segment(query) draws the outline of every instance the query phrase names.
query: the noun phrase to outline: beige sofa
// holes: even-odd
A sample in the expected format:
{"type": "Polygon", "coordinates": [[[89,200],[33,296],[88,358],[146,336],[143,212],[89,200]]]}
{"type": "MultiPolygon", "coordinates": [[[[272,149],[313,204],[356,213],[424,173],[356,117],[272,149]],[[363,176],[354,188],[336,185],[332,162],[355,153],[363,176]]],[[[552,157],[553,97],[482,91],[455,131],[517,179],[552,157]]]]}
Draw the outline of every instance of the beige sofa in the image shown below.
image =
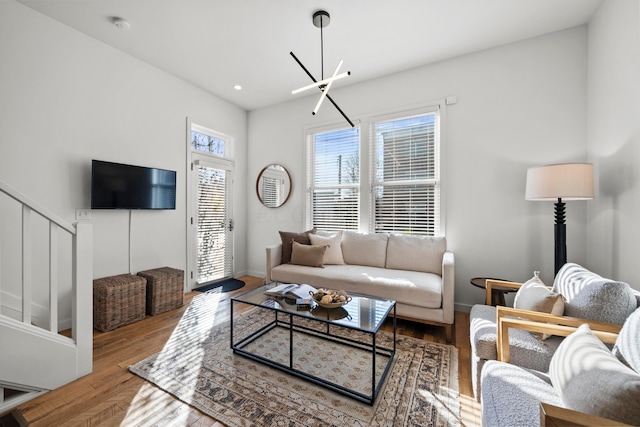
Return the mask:
{"type": "Polygon", "coordinates": [[[338,240],[344,263],[332,264],[314,267],[289,263],[282,264],[282,243],[266,247],[266,284],[275,281],[290,283],[305,283],[313,286],[364,294],[395,300],[398,317],[445,327],[447,340],[451,342],[454,319],[454,253],[446,249],[446,238],[437,237],[372,233],[367,234],[344,230],[338,240]]]}

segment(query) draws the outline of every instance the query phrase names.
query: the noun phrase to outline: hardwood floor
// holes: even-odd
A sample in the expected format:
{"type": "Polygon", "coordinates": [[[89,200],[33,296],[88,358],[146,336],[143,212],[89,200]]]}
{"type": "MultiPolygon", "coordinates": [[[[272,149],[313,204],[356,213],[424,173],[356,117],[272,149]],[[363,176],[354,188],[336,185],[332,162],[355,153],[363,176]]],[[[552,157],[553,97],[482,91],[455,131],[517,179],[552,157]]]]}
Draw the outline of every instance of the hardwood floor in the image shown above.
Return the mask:
{"type": "MultiPolygon", "coordinates": [[[[106,333],[94,331],[94,360],[93,373],[19,406],[13,414],[21,425],[40,426],[188,426],[199,427],[210,426],[223,427],[216,420],[185,404],[139,377],[129,372],[128,366],[162,349],[192,298],[199,293],[193,292],[185,295],[185,305],[181,308],[154,316],[148,316],[143,320],[106,333]]],[[[466,426],[480,426],[479,406],[473,398],[470,369],[469,320],[467,313],[456,312],[455,344],[458,349],[459,382],[462,423],[466,426]]],[[[397,323],[398,333],[435,342],[445,342],[444,328],[406,321],[399,319],[397,323]]],[[[224,294],[225,299],[262,285],[262,279],[246,276],[239,278],[247,283],[242,289],[224,294]]],[[[383,328],[391,331],[391,323],[386,323],[383,328]]]]}

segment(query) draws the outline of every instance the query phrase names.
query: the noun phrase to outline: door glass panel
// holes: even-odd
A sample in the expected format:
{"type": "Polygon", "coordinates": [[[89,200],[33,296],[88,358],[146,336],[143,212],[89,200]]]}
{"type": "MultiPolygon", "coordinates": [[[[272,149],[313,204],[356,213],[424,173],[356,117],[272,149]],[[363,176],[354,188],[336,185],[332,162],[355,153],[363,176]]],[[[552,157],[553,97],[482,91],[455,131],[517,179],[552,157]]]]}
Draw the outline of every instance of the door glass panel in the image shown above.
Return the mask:
{"type": "Polygon", "coordinates": [[[229,215],[229,198],[230,172],[225,170],[202,166],[198,166],[197,223],[197,284],[202,284],[232,276],[232,248],[231,227],[229,215]]]}

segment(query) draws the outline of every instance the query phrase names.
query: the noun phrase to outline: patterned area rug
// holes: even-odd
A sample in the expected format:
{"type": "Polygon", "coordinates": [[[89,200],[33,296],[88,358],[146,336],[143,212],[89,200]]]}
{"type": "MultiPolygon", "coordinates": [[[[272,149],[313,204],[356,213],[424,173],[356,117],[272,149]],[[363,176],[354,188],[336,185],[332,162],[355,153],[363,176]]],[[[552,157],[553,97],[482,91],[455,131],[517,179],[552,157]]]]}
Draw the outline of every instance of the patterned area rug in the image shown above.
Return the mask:
{"type": "MultiPolygon", "coordinates": [[[[458,398],[457,351],[454,347],[397,335],[397,352],[391,369],[373,407],[233,353],[230,347],[229,301],[220,302],[220,293],[204,293],[194,298],[163,350],[131,366],[131,371],[223,423],[231,426],[460,426],[460,408],[458,398]]],[[[341,379],[350,386],[370,390],[370,359],[357,350],[340,354],[339,358],[331,357],[333,352],[341,352],[345,349],[332,347],[309,341],[302,344],[307,350],[298,362],[322,371],[337,381],[341,379]]],[[[281,336],[277,330],[260,343],[263,352],[274,358],[288,358],[288,346],[281,343],[288,335],[281,336]]],[[[265,313],[258,308],[241,315],[239,324],[234,323],[234,335],[263,321],[265,313]]],[[[379,345],[392,346],[392,334],[380,331],[377,338],[379,345]]],[[[378,363],[387,363],[380,357],[378,363]]]]}

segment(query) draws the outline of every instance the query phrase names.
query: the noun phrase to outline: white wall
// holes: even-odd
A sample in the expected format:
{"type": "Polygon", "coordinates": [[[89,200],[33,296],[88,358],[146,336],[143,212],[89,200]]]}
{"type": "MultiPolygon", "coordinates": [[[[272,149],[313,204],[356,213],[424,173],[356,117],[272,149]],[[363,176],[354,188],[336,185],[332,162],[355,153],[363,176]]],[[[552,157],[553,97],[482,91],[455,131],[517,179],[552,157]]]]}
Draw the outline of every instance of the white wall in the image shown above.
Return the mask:
{"type": "MultiPolygon", "coordinates": [[[[446,193],[446,233],[448,245],[456,255],[456,301],[460,310],[483,300],[483,292],[469,284],[470,278],[477,276],[500,277],[515,280],[527,280],[538,269],[544,281],[551,283],[553,279],[553,204],[524,201],[525,176],[527,167],[557,162],[586,160],[587,29],[583,26],[457,58],[344,88],[332,87],[332,96],[353,121],[366,114],[411,106],[450,96],[457,96],[457,103],[446,109],[446,138],[444,142],[443,183],[446,193]]],[[[275,210],[262,207],[255,195],[250,194],[247,202],[250,243],[248,247],[248,267],[253,274],[265,274],[265,246],[279,241],[278,230],[299,231],[303,229],[304,165],[304,127],[330,122],[343,123],[331,104],[325,103],[317,116],[312,117],[310,113],[317,100],[316,95],[249,112],[249,151],[248,172],[249,188],[253,189],[258,172],[268,163],[281,163],[291,172],[294,192],[286,205],[275,210]]],[[[568,202],[567,207],[567,240],[569,261],[586,261],[585,234],[587,202],[568,202]]]]}
{"type": "MultiPolygon", "coordinates": [[[[177,170],[177,209],[172,211],[134,211],[132,215],[131,248],[131,273],[164,265],[185,269],[186,235],[186,118],[234,137],[236,142],[236,172],[234,206],[236,229],[235,264],[238,272],[246,271],[246,240],[245,213],[247,117],[244,110],[61,24],[15,2],[0,2],[0,175],[0,179],[69,222],[75,222],[75,208],[89,208],[91,159],[97,159],[177,170]]],[[[129,272],[129,211],[95,211],[91,212],[94,229],[94,278],[129,272]]],[[[3,279],[3,290],[11,285],[3,279]]],[[[4,268],[3,277],[11,274],[4,268]]]]}
{"type": "Polygon", "coordinates": [[[628,282],[634,288],[640,290],[640,272],[636,267],[640,237],[640,90],[640,2],[636,0],[606,0],[592,17],[589,27],[588,71],[589,75],[588,98],[589,137],[588,152],[596,173],[596,198],[591,204],[588,212],[587,243],[588,265],[601,275],[628,282]]]}

